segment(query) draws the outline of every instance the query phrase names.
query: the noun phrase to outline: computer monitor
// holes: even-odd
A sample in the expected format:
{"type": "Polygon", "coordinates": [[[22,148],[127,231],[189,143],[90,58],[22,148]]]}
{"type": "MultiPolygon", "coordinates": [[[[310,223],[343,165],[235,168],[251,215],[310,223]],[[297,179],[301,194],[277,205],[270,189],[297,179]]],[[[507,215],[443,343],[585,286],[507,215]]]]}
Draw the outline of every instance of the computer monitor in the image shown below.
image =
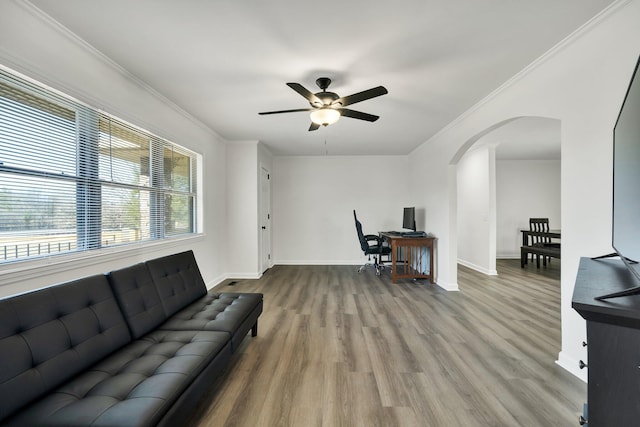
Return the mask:
{"type": "Polygon", "coordinates": [[[403,223],[402,227],[405,229],[409,229],[415,231],[416,231],[415,212],[415,207],[406,207],[404,208],[403,219],[403,223]]]}

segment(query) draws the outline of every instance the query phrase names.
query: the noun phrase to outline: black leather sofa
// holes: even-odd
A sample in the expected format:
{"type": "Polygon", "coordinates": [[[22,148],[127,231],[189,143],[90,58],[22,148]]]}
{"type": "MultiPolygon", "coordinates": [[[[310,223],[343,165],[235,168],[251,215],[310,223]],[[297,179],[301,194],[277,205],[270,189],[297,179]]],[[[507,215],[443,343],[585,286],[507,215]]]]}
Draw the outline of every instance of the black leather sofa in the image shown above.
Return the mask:
{"type": "Polygon", "coordinates": [[[257,335],[257,323],[263,307],[263,295],[258,293],[219,293],[207,290],[192,252],[188,251],[148,261],[102,275],[96,275],[0,300],[0,426],[169,426],[184,425],[190,413],[213,383],[225,370],[233,353],[251,329],[252,336],[257,335]]]}

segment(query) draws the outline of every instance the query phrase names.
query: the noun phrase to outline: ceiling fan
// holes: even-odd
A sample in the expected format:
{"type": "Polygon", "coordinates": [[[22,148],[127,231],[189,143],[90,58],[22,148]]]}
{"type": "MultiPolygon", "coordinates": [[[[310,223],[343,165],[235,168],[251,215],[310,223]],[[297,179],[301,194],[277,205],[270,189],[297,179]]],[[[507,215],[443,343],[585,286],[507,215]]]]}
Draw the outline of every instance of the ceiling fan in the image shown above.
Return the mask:
{"type": "Polygon", "coordinates": [[[315,82],[322,91],[314,94],[298,83],[287,83],[288,86],[308,100],[312,108],[292,109],[286,110],[263,112],[258,113],[262,115],[309,111],[312,122],[309,131],[315,131],[321,126],[327,126],[338,121],[341,116],[372,122],[377,120],[379,116],[344,108],[349,105],[389,93],[383,85],[344,97],[340,97],[335,93],[326,90],[332,82],[328,77],[320,77],[315,82]]]}

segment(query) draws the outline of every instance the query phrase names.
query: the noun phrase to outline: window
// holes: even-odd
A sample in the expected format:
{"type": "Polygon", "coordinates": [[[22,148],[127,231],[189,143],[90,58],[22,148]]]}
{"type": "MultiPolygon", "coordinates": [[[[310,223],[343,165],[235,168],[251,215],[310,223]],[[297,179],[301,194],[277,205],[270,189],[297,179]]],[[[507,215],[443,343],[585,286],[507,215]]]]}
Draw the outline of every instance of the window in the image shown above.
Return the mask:
{"type": "Polygon", "coordinates": [[[68,252],[83,251],[197,233],[197,170],[199,155],[89,107],[0,70],[0,264],[68,252]]]}

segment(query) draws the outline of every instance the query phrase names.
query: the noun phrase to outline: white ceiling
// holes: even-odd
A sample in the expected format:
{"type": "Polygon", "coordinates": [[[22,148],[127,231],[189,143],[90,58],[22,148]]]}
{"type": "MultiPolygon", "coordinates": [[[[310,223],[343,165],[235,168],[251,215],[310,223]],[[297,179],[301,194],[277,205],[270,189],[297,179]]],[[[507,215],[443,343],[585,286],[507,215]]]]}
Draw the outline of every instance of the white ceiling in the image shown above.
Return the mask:
{"type": "Polygon", "coordinates": [[[297,0],[113,0],[107,1],[65,0],[30,0],[36,6],[117,63],[229,141],[261,140],[277,155],[403,155],[411,151],[609,5],[613,0],[416,0],[370,1],[361,0],[312,2],[297,0]],[[308,102],[284,83],[297,82],[316,93],[315,79],[325,75],[333,80],[330,90],[344,96],[383,84],[390,94],[349,106],[353,109],[381,116],[375,124],[348,118],[314,132],[308,132],[310,122],[307,112],[262,116],[257,112],[308,107],[308,102]]]}

